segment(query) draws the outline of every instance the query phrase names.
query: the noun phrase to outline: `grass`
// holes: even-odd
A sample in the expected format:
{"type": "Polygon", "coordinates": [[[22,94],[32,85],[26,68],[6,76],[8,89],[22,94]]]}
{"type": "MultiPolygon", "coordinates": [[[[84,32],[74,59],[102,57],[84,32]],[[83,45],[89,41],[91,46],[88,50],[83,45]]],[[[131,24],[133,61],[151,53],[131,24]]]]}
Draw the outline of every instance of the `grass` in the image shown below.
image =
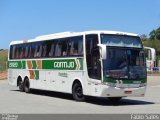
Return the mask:
{"type": "Polygon", "coordinates": [[[8,56],[8,50],[1,50],[0,53],[0,73],[4,71],[6,71],[6,64],[8,56]]]}
{"type": "Polygon", "coordinates": [[[8,50],[1,50],[0,53],[0,62],[6,62],[8,57],[8,50]]]}

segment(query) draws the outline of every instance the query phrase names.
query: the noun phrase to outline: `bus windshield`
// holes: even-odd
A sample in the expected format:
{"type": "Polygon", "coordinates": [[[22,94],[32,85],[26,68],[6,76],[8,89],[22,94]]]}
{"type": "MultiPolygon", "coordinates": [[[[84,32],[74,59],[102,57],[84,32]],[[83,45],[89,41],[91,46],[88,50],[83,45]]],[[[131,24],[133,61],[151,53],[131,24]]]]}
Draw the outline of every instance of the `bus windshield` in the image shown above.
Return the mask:
{"type": "Polygon", "coordinates": [[[101,34],[101,40],[102,44],[106,44],[108,46],[112,46],[127,47],[142,48],[142,44],[140,38],[138,36],[134,36],[120,35],[103,34],[101,34]]]}
{"type": "Polygon", "coordinates": [[[125,48],[119,47],[107,47],[107,59],[103,61],[104,77],[109,77],[119,79],[141,79],[146,78],[146,72],[144,52],[142,49],[125,48]]]}

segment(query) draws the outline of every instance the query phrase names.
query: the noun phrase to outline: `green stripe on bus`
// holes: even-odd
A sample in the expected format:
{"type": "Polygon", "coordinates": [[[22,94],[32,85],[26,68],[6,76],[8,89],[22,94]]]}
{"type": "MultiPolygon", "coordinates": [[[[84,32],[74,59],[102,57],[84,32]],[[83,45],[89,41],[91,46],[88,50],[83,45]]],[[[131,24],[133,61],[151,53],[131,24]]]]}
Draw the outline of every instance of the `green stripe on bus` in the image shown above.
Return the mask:
{"type": "Polygon", "coordinates": [[[36,69],[37,67],[36,61],[34,59],[32,62],[32,69],[36,69]]]}
{"type": "Polygon", "coordinates": [[[8,61],[8,68],[17,69],[25,69],[26,67],[26,62],[24,61],[8,61]]]}
{"type": "MultiPolygon", "coordinates": [[[[62,59],[46,60],[42,60],[42,69],[46,69],[59,70],[81,70],[85,69],[83,67],[83,60],[85,59],[81,58],[76,58],[78,59],[62,59]]],[[[8,68],[17,69],[26,69],[26,64],[27,64],[25,60],[21,61],[8,61],[8,68]]],[[[35,69],[36,70],[38,66],[37,63],[37,61],[35,60],[31,60],[32,62],[32,69],[35,69]]]]}
{"type": "Polygon", "coordinates": [[[38,80],[39,78],[39,70],[34,70],[35,75],[35,79],[38,80]]]}
{"type": "Polygon", "coordinates": [[[80,63],[80,70],[83,70],[83,59],[81,58],[79,59],[78,59],[80,63]]]}
{"type": "Polygon", "coordinates": [[[60,59],[58,60],[43,60],[42,63],[42,69],[47,69],[62,70],[76,70],[77,65],[75,59],[60,59]]]}
{"type": "Polygon", "coordinates": [[[22,69],[25,69],[26,67],[26,61],[22,61],[22,69]]]}

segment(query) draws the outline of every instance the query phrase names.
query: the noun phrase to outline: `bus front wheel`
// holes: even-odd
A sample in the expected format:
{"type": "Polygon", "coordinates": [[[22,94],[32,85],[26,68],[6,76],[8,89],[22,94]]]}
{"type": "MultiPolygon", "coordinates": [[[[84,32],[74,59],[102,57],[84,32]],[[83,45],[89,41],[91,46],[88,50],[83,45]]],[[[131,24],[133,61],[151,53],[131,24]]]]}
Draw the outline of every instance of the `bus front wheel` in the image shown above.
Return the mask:
{"type": "Polygon", "coordinates": [[[82,86],[79,82],[75,82],[77,83],[74,83],[72,90],[72,94],[74,99],[77,101],[84,101],[85,100],[85,96],[83,94],[83,90],[82,86]]]}

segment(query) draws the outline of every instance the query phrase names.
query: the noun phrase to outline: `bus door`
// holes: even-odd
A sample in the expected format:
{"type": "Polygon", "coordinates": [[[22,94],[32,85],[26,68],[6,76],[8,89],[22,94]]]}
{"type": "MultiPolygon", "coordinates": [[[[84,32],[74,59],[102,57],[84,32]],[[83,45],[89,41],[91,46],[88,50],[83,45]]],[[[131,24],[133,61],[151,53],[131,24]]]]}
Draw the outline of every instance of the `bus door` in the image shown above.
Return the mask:
{"type": "Polygon", "coordinates": [[[97,34],[94,34],[90,35],[86,35],[86,56],[87,70],[89,78],[89,80],[101,80],[101,67],[100,56],[99,47],[97,46],[98,42],[98,36],[97,34]]]}

